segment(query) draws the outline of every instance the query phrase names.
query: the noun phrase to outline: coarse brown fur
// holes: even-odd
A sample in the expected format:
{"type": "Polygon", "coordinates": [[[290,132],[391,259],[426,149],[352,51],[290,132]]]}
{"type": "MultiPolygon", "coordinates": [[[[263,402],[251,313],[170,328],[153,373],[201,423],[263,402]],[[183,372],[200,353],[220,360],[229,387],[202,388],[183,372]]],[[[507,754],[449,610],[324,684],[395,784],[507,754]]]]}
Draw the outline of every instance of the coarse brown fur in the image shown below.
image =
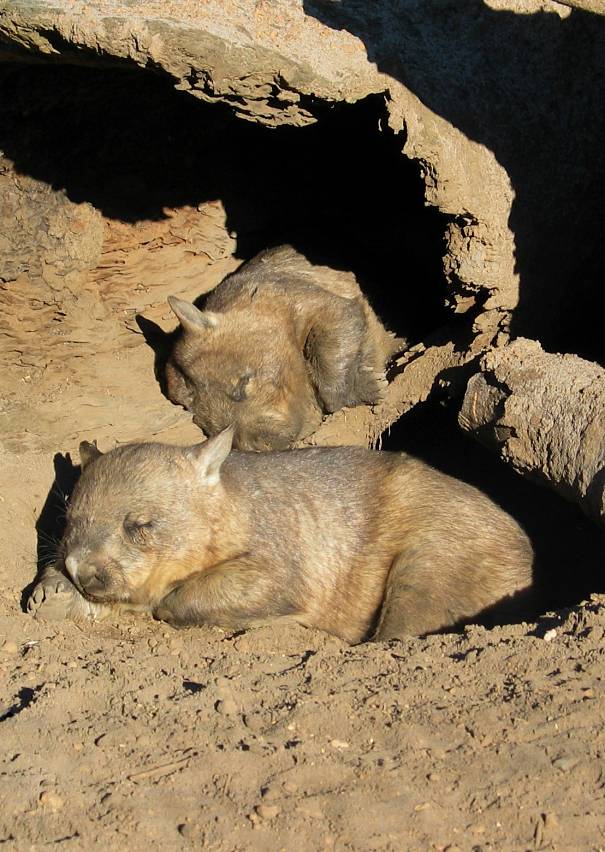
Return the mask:
{"type": "MultiPolygon", "coordinates": [[[[71,499],[62,550],[64,561],[42,578],[38,595],[54,593],[54,583],[73,581],[69,616],[103,617],[109,604],[141,608],[174,625],[214,624],[228,628],[244,628],[284,617],[335,634],[350,642],[438,631],[469,620],[531,587],[533,550],[524,532],[510,516],[475,488],[451,478],[404,454],[383,453],[351,447],[306,449],[264,454],[231,452],[232,430],[226,430],[203,444],[187,448],[158,444],[124,445],[102,456],[91,444],[83,446],[83,472],[71,499]]],[[[37,609],[34,589],[32,611],[37,609]]]]}
{"type": "Polygon", "coordinates": [[[380,401],[386,386],[385,365],[402,343],[384,329],[359,289],[353,275],[313,264],[289,245],[264,251],[223,281],[207,298],[204,311],[174,296],[168,300],[182,327],[165,366],[166,389],[171,400],[192,411],[196,423],[209,436],[234,423],[235,427],[234,447],[257,450],[284,449],[316,430],[324,412],[333,412],[343,407],[380,401]]]}

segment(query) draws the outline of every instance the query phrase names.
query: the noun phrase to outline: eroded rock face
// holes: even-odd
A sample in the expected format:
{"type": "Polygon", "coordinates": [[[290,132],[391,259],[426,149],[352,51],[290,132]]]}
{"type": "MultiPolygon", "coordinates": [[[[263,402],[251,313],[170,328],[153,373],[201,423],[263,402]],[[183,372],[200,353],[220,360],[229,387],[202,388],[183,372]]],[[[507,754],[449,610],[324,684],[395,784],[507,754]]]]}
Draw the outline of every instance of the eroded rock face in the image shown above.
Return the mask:
{"type": "Polygon", "coordinates": [[[597,365],[574,356],[545,353],[536,341],[518,339],[510,345],[490,352],[482,359],[481,369],[469,382],[459,418],[461,426],[499,453],[502,458],[520,472],[553,488],[564,497],[578,503],[585,512],[605,525],[605,371],[597,365]]]}
{"type": "Polygon", "coordinates": [[[565,6],[579,9],[601,15],[605,14],[605,7],[601,0],[555,0],[565,6]]]}
{"type": "Polygon", "coordinates": [[[49,285],[61,289],[70,276],[95,267],[100,257],[103,234],[103,217],[89,203],[75,204],[62,192],[56,191],[46,183],[16,172],[11,162],[3,156],[0,160],[0,281],[10,282],[25,274],[34,279],[44,279],[49,285]]]}
{"type": "Polygon", "coordinates": [[[65,305],[83,290],[86,274],[99,263],[104,235],[104,227],[102,215],[88,203],[75,204],[62,192],[56,191],[48,184],[17,172],[9,159],[2,157],[0,161],[0,308],[3,331],[0,347],[0,362],[9,365],[16,363],[31,366],[47,362],[49,356],[41,351],[37,335],[42,328],[58,327],[65,312],[65,305]]]}

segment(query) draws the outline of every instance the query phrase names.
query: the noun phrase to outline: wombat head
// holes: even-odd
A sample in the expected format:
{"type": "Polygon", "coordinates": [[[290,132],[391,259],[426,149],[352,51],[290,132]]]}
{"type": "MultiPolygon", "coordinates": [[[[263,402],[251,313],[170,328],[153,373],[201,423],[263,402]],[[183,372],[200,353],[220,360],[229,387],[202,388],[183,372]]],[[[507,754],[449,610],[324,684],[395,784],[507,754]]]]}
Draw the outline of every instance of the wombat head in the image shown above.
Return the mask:
{"type": "Polygon", "coordinates": [[[295,331],[284,317],[268,316],[247,310],[232,310],[224,313],[202,312],[188,302],[170,296],[169,302],[181,325],[181,332],[166,366],[167,393],[173,401],[183,405],[193,413],[196,424],[208,435],[213,435],[233,423],[234,429],[234,446],[240,449],[255,450],[284,449],[313,432],[321,422],[321,413],[302,352],[297,344],[295,331]]]}
{"type": "Polygon", "coordinates": [[[186,448],[157,444],[135,444],[122,446],[103,455],[94,445],[84,442],[80,447],[82,473],[70,500],[62,549],[65,567],[77,588],[88,598],[100,602],[124,602],[152,604],[163,597],[172,585],[204,567],[204,559],[211,561],[217,556],[211,551],[214,532],[220,523],[222,487],[218,470],[231,449],[232,430],[227,430],[205,443],[186,448]]]}

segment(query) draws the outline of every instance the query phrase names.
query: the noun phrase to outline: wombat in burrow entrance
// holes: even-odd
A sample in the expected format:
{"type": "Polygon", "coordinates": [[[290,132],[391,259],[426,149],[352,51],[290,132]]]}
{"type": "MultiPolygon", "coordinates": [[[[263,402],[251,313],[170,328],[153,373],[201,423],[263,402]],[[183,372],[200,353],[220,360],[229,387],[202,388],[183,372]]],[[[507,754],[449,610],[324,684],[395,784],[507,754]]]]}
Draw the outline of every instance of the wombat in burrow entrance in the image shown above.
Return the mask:
{"type": "Polygon", "coordinates": [[[391,356],[405,344],[385,330],[362,294],[352,274],[313,264],[289,245],[263,251],[224,280],[209,294],[203,311],[184,301],[170,296],[169,303],[180,322],[181,329],[165,367],[166,388],[169,399],[193,412],[195,423],[208,435],[213,435],[230,425],[235,424],[234,447],[251,450],[285,449],[317,429],[325,412],[330,413],[346,406],[379,403],[386,387],[385,368],[391,356]]]}
{"type": "Polygon", "coordinates": [[[187,448],[158,444],[128,444],[103,455],[91,444],[81,446],[83,472],[72,495],[61,552],[66,573],[49,568],[31,594],[28,609],[46,616],[102,618],[115,605],[143,609],[176,626],[213,624],[234,630],[285,618],[324,630],[353,643],[369,638],[383,639],[436,631],[471,620],[492,606],[530,588],[532,577],[532,548],[526,535],[512,518],[475,488],[453,479],[408,456],[353,447],[303,449],[271,453],[231,452],[232,428],[201,444],[187,448]]]}

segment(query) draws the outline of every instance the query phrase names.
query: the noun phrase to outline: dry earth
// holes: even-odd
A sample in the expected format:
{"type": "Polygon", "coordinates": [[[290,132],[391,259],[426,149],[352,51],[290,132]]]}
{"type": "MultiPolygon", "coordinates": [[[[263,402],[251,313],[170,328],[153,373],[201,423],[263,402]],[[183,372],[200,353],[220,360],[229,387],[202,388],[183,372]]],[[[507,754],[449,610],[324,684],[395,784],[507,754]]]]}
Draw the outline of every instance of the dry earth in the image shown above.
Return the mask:
{"type": "Polygon", "coordinates": [[[462,634],[351,648],[332,638],[300,629],[261,630],[233,637],[206,628],[177,633],[151,622],[131,619],[82,631],[71,625],[46,625],[18,612],[18,588],[3,594],[2,626],[8,637],[0,653],[2,749],[0,839],[8,848],[37,849],[59,844],[72,849],[154,849],[207,848],[219,850],[279,849],[605,849],[604,771],[604,650],[605,600],[601,597],[533,627],[469,628],[462,634]]]}

